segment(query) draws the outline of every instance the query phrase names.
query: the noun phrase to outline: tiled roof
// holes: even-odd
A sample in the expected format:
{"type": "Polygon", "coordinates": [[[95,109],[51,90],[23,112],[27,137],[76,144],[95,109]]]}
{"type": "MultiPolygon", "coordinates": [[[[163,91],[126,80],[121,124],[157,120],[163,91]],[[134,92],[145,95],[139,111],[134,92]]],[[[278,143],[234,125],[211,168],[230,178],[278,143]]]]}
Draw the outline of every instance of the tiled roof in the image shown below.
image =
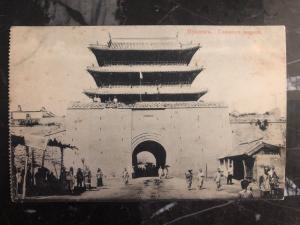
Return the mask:
{"type": "Polygon", "coordinates": [[[237,156],[246,155],[250,156],[254,155],[257,151],[264,147],[266,147],[272,149],[278,149],[280,146],[275,145],[264,142],[260,139],[252,142],[247,143],[243,143],[239,145],[231,152],[221,157],[220,158],[220,159],[224,158],[228,158],[237,156]]]}
{"type": "Polygon", "coordinates": [[[88,72],[89,71],[102,72],[152,72],[178,72],[199,71],[203,70],[203,67],[194,66],[180,65],[116,65],[112,66],[105,66],[99,67],[91,66],[87,67],[88,72]]]}
{"type": "Polygon", "coordinates": [[[114,41],[110,42],[105,45],[91,44],[88,48],[95,49],[100,49],[125,50],[134,50],[138,49],[147,50],[166,50],[187,49],[200,47],[199,44],[187,43],[184,44],[177,41],[166,41],[162,40],[158,41],[137,41],[134,40],[130,41],[114,41]]]}

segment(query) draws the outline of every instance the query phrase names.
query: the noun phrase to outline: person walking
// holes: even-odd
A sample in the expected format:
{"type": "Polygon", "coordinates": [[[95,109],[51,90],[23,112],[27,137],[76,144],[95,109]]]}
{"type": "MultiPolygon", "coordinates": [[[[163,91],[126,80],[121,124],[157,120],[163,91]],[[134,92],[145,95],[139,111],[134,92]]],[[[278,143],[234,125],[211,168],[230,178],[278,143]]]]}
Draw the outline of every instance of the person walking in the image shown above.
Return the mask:
{"type": "Polygon", "coordinates": [[[221,176],[221,171],[219,167],[217,170],[217,172],[215,176],[215,180],[217,188],[216,190],[219,191],[221,190],[221,178],[222,174],[221,176]]]}
{"type": "Polygon", "coordinates": [[[262,197],[267,198],[271,197],[270,196],[271,187],[270,186],[270,180],[269,169],[270,168],[266,167],[264,169],[264,174],[261,176],[260,181],[260,188],[262,197]]]}
{"type": "Polygon", "coordinates": [[[168,167],[170,166],[165,166],[165,174],[164,172],[165,177],[164,175],[165,179],[168,179],[168,174],[169,172],[168,167]]]}
{"type": "Polygon", "coordinates": [[[16,187],[16,191],[17,195],[22,193],[22,177],[20,169],[17,169],[16,176],[16,185],[17,183],[16,187]]]}
{"type": "Polygon", "coordinates": [[[264,179],[264,175],[262,175],[259,177],[259,181],[258,184],[260,193],[260,197],[263,198],[265,197],[265,190],[264,179]]]}
{"type": "Polygon", "coordinates": [[[270,187],[270,191],[271,197],[276,197],[278,195],[279,179],[279,178],[275,171],[275,167],[273,166],[272,165],[268,173],[269,175],[270,187]]]}
{"type": "Polygon", "coordinates": [[[103,174],[100,168],[97,169],[96,178],[97,182],[95,183],[97,183],[97,187],[102,187],[103,185],[103,174]]]}
{"type": "Polygon", "coordinates": [[[271,181],[270,173],[270,169],[268,166],[265,171],[264,178],[265,195],[265,196],[269,198],[270,196],[271,198],[271,187],[270,182],[271,184],[270,179],[271,181]]]}
{"type": "Polygon", "coordinates": [[[163,172],[161,165],[158,169],[159,180],[160,178],[161,180],[164,175],[163,172]]]}
{"type": "Polygon", "coordinates": [[[187,185],[188,190],[191,190],[192,185],[193,177],[192,169],[189,169],[191,170],[187,170],[189,171],[185,173],[185,174],[187,185]]]}
{"type": "Polygon", "coordinates": [[[66,178],[68,186],[68,191],[72,193],[74,192],[74,185],[75,181],[73,167],[70,167],[69,172],[68,170],[66,178]]]}
{"type": "Polygon", "coordinates": [[[83,174],[81,168],[78,168],[76,175],[77,185],[77,187],[83,187],[83,174]]]}
{"type": "Polygon", "coordinates": [[[197,177],[198,185],[197,185],[199,190],[201,190],[203,186],[204,180],[205,175],[204,174],[202,170],[203,169],[199,169],[199,171],[197,175],[197,177]]]}
{"type": "Polygon", "coordinates": [[[87,167],[86,167],[84,179],[85,179],[85,185],[86,189],[90,190],[91,188],[91,179],[92,175],[90,169],[87,167]]]}
{"type": "Polygon", "coordinates": [[[233,170],[232,165],[229,165],[229,167],[227,171],[227,184],[231,184],[229,185],[233,184],[232,180],[233,176],[233,170]]]}
{"type": "Polygon", "coordinates": [[[124,168],[124,170],[122,174],[123,181],[125,185],[127,185],[129,180],[129,174],[126,168],[124,168]]]}
{"type": "MultiPolygon", "coordinates": [[[[60,177],[60,181],[62,185],[64,191],[68,190],[67,183],[66,175],[67,177],[66,168],[64,167],[62,167],[60,177]]],[[[42,172],[40,172],[40,176],[41,184],[42,186],[42,179],[43,181],[42,176],[42,172]]]]}

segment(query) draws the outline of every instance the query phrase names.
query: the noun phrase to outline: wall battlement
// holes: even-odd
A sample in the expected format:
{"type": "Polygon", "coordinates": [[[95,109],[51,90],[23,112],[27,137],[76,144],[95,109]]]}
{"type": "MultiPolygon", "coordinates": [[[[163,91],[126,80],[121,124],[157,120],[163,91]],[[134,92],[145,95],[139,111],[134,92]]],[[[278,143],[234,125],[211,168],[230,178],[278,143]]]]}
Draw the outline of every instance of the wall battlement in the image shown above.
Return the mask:
{"type": "Polygon", "coordinates": [[[131,109],[163,109],[184,108],[227,108],[226,104],[220,103],[207,102],[197,101],[192,101],[190,102],[139,102],[132,104],[127,104],[118,102],[116,103],[110,102],[112,103],[106,102],[72,102],[68,108],[68,110],[83,109],[101,109],[110,108],[131,109]]]}

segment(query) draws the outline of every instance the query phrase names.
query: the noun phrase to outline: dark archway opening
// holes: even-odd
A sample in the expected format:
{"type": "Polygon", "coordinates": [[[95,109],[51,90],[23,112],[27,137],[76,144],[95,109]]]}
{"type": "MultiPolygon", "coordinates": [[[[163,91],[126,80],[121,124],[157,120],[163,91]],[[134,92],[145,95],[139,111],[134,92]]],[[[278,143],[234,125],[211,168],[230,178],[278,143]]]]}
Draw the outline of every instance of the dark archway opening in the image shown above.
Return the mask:
{"type": "Polygon", "coordinates": [[[244,179],[244,168],[242,160],[235,159],[233,165],[234,165],[233,172],[234,170],[233,174],[233,178],[239,180],[244,179]]]}
{"type": "Polygon", "coordinates": [[[160,167],[164,168],[166,164],[166,152],[163,146],[160,144],[154,141],[145,141],[137,145],[132,154],[132,160],[133,172],[132,177],[135,178],[141,177],[158,176],[158,168],[160,167]],[[147,156],[146,152],[150,153],[152,153],[147,156]],[[156,160],[152,160],[153,157],[156,160]],[[152,158],[151,155],[153,156],[152,158]]]}

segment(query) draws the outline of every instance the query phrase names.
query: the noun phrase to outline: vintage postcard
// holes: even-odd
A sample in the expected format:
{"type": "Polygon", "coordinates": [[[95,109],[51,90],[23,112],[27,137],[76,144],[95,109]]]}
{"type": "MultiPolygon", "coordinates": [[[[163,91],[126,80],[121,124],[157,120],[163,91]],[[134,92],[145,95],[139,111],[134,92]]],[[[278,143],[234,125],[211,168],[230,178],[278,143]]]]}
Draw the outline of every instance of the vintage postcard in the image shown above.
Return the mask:
{"type": "Polygon", "coordinates": [[[56,201],[87,201],[169,199],[255,199],[259,198],[282,199],[285,185],[286,121],[286,67],[285,28],[277,26],[134,26],[108,27],[12,27],[10,41],[9,83],[10,115],[11,194],[13,200],[56,201]]]}

